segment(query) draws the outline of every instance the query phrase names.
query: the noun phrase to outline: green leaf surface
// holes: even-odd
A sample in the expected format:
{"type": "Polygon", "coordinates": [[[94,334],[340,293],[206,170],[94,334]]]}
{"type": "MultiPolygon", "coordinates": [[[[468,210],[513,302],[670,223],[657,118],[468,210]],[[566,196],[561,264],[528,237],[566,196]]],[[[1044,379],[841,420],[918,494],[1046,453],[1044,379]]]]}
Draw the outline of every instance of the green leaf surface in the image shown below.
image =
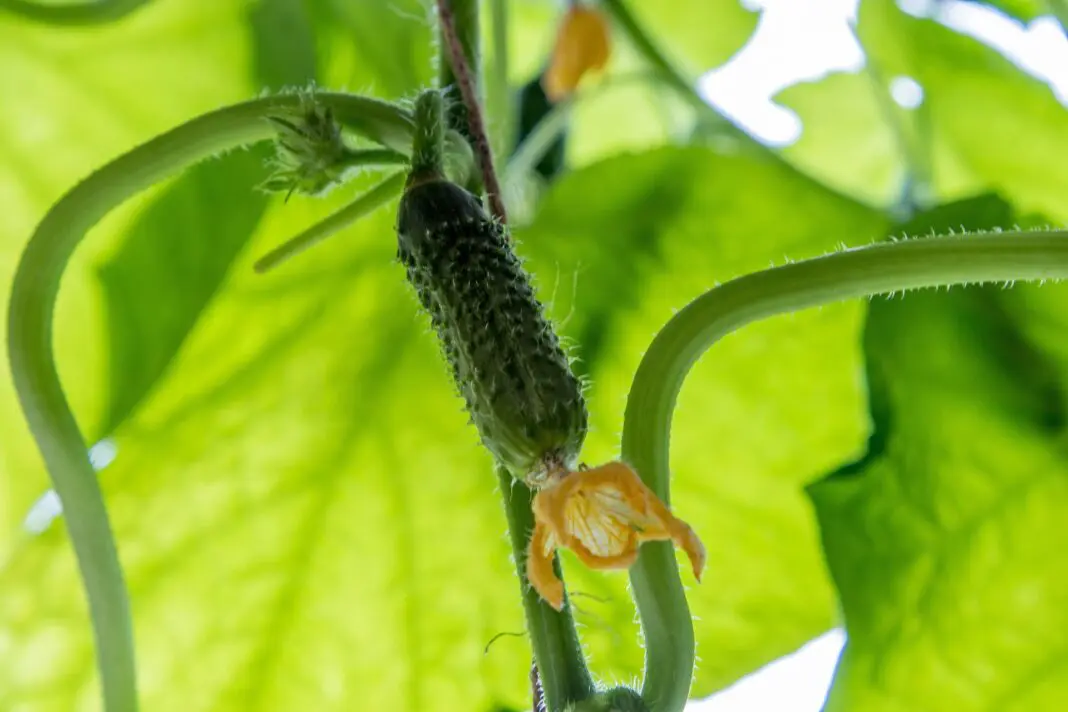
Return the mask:
{"type": "MultiPolygon", "coordinates": [[[[0,284],[8,285],[23,245],[47,207],[75,182],[112,156],[197,113],[256,91],[248,81],[248,67],[256,49],[244,29],[245,7],[230,3],[158,0],[115,25],[58,31],[0,14],[0,96],[5,97],[0,115],[0,271],[0,284]]],[[[90,438],[101,435],[109,416],[110,402],[101,295],[93,266],[132,217],[125,211],[102,225],[77,256],[65,278],[57,313],[56,346],[61,376],[81,425],[90,438]]],[[[0,380],[0,521],[0,553],[31,502],[47,487],[39,456],[26,430],[6,368],[0,380]]]]}
{"type": "Polygon", "coordinates": [[[746,43],[756,29],[760,16],[758,12],[746,8],[737,0],[681,0],[677,2],[656,4],[639,0],[629,0],[628,7],[646,30],[662,45],[666,55],[690,76],[696,77],[725,63],[746,43]]]}
{"type": "Polygon", "coordinates": [[[1024,212],[1040,212],[1060,222],[1068,217],[1063,196],[1068,188],[1068,168],[1057,157],[1068,148],[1068,112],[1044,83],[1027,74],[996,50],[928,19],[910,17],[889,0],[867,0],[861,5],[858,30],[870,61],[877,69],[878,84],[865,74],[831,76],[819,82],[799,85],[784,91],[777,100],[796,111],[804,123],[802,138],[784,154],[805,170],[852,195],[886,204],[895,200],[906,168],[904,140],[930,165],[936,199],[946,201],[984,190],[997,190],[1024,212]],[[925,91],[921,108],[910,112],[896,107],[889,96],[889,84],[898,77],[913,77],[925,91]],[[884,91],[882,103],[877,100],[875,91],[884,91]]]}
{"type": "Polygon", "coordinates": [[[436,58],[430,0],[314,0],[309,10],[318,44],[325,86],[338,87],[390,99],[413,97],[416,91],[432,79],[436,58]]]}
{"type": "Polygon", "coordinates": [[[267,198],[248,189],[228,195],[232,185],[250,186],[263,177],[263,151],[236,154],[194,168],[169,186],[142,212],[120,239],[114,253],[97,267],[107,321],[108,382],[110,389],[108,411],[96,436],[109,434],[129,416],[167,368],[255,229],[266,206],[267,198]]]}
{"type": "MultiPolygon", "coordinates": [[[[167,375],[141,409],[115,434],[119,457],[102,476],[133,596],[145,708],[164,710],[372,709],[484,708],[497,701],[514,702],[526,676],[530,653],[523,642],[504,638],[485,656],[483,647],[497,632],[522,630],[522,619],[494,475],[454,397],[425,319],[418,316],[399,267],[393,263],[392,216],[384,211],[329,249],[306,256],[301,266],[267,279],[253,275],[248,258],[239,263],[167,375]],[[403,394],[421,393],[419,407],[403,394]]],[[[9,623],[0,705],[2,709],[69,710],[90,696],[90,656],[81,600],[60,527],[18,551],[5,570],[0,619],[9,623]],[[21,651],[49,649],[50,661],[23,656],[21,651]]],[[[321,205],[276,207],[256,245],[262,247],[321,213],[321,205]]]]}
{"type": "MultiPolygon", "coordinates": [[[[834,610],[802,486],[838,461],[860,451],[867,428],[858,387],[860,367],[855,345],[858,313],[857,305],[841,305],[755,325],[717,345],[698,365],[683,390],[672,436],[673,504],[678,514],[694,526],[710,551],[705,580],[699,587],[684,570],[696,623],[699,660],[693,695],[707,695],[832,626],[834,610]]],[[[518,235],[565,334],[575,343],[580,368],[591,377],[591,432],[585,458],[591,466],[617,456],[623,407],[633,374],[652,335],[677,309],[715,283],[768,265],[831,251],[841,240],[854,245],[869,242],[884,230],[883,217],[815,185],[782,163],[721,155],[695,148],[658,150],[605,161],[561,180],[546,198],[536,223],[518,235]],[[779,211],[789,204],[790,220],[779,211]]],[[[642,659],[623,576],[591,572],[569,558],[565,572],[572,588],[594,596],[577,600],[596,671],[638,671],[642,659]]]]}
{"type": "MultiPolygon", "coordinates": [[[[124,231],[112,253],[96,266],[106,317],[109,398],[103,423],[94,436],[109,435],[135,408],[169,365],[202,312],[209,304],[231,266],[255,230],[267,205],[267,195],[251,190],[232,190],[236,186],[250,187],[262,182],[267,151],[260,149],[236,153],[191,169],[160,192],[124,231]]],[[[316,53],[308,19],[299,0],[261,0],[249,10],[248,20],[253,32],[253,69],[255,78],[274,89],[306,85],[316,79],[316,53]]]]}
{"type": "Polygon", "coordinates": [[[820,519],[828,562],[840,593],[849,638],[828,703],[828,710],[1026,710],[1059,708],[1067,694],[1061,631],[1068,622],[1068,584],[1059,534],[1068,500],[1068,473],[1060,444],[1064,423],[1064,383],[1048,361],[1031,347],[1002,309],[998,289],[907,296],[904,300],[873,302],[865,334],[874,431],[869,456],[810,488],[820,519]]]}
{"type": "Polygon", "coordinates": [[[255,44],[254,65],[255,76],[269,89],[276,90],[294,86],[306,86],[318,78],[317,41],[309,11],[309,4],[299,0],[258,0],[249,10],[248,18],[255,44]]]}
{"type": "MultiPolygon", "coordinates": [[[[1062,648],[1035,634],[1038,620],[1050,620],[1046,606],[1062,607],[1068,588],[1057,568],[1044,566],[1042,556],[1056,557],[1051,527],[1068,493],[1059,451],[1065,419],[1064,367],[1029,332],[1034,320],[1021,299],[1022,292],[993,288],[953,290],[948,294],[913,293],[900,300],[876,300],[870,307],[865,336],[870,412],[875,426],[866,456],[808,488],[817,509],[828,562],[840,596],[849,637],[826,710],[898,710],[935,707],[965,710],[1053,708],[1068,688],[1053,680],[1062,648]]],[[[996,227],[1013,221],[1011,205],[988,194],[940,206],[920,214],[899,229],[911,235],[996,227]]]]}
{"type": "MultiPolygon", "coordinates": [[[[1020,211],[1038,211],[1060,221],[1068,217],[1063,197],[1068,189],[1068,169],[1057,157],[1068,145],[1068,113],[1046,84],[1026,74],[998,52],[973,39],[960,35],[930,20],[912,18],[900,11],[890,0],[870,0],[861,7],[859,31],[864,44],[888,79],[900,74],[914,77],[926,91],[925,104],[932,134],[951,149],[957,161],[972,173],[975,184],[966,190],[993,188],[1013,201],[1020,211]]],[[[937,159],[933,166],[936,186],[941,179],[937,159]]]]}
{"type": "MultiPolygon", "coordinates": [[[[308,6],[298,0],[258,0],[254,3],[177,2],[160,0],[119,23],[90,30],[54,30],[0,15],[0,52],[9,70],[0,81],[0,94],[21,97],[0,113],[6,143],[0,139],[8,180],[0,180],[6,210],[0,220],[0,275],[12,275],[19,251],[46,207],[76,180],[123,150],[198,113],[254,95],[264,89],[303,86],[316,77],[318,58],[312,19],[332,11],[326,0],[308,6]]],[[[167,366],[255,227],[267,198],[245,190],[229,195],[229,186],[252,186],[263,180],[262,152],[237,154],[185,174],[104,222],[67,272],[57,314],[57,359],[73,408],[90,442],[109,433],[132,410],[167,366]]],[[[429,71],[412,68],[427,52],[428,23],[399,11],[380,15],[374,26],[332,21],[333,35],[361,48],[361,64],[338,52],[326,57],[330,72],[359,83],[370,83],[386,65],[394,93],[412,91],[429,71]],[[376,50],[394,56],[388,39],[418,44],[410,66],[374,54],[376,50]],[[360,31],[375,42],[352,42],[360,31]]],[[[0,422],[11,435],[0,449],[0,544],[21,520],[29,504],[46,487],[39,459],[19,414],[9,379],[0,381],[0,422]]]]}
{"type": "Polygon", "coordinates": [[[867,73],[851,73],[839,72],[814,82],[803,82],[787,88],[774,97],[775,102],[794,111],[803,121],[802,133],[798,141],[781,150],[784,158],[821,182],[874,205],[891,205],[899,198],[905,173],[905,166],[900,144],[875,95],[878,90],[867,73]]]}

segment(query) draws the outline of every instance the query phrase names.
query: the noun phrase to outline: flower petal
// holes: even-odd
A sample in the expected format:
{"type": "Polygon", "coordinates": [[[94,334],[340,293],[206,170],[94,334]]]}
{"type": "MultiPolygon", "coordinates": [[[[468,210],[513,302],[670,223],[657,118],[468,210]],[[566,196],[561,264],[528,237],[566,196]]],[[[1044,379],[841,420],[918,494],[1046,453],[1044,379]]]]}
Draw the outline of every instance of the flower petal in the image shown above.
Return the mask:
{"type": "Polygon", "coordinates": [[[707,556],[705,547],[694,531],[687,523],[673,515],[659,498],[650,489],[648,502],[651,515],[657,519],[673,542],[686,553],[690,561],[695,578],[700,582],[707,556]]]}
{"type": "Polygon", "coordinates": [[[563,583],[554,570],[553,561],[557,543],[548,526],[537,520],[527,550],[526,571],[527,579],[539,596],[557,610],[563,610],[564,590],[563,583]]]}

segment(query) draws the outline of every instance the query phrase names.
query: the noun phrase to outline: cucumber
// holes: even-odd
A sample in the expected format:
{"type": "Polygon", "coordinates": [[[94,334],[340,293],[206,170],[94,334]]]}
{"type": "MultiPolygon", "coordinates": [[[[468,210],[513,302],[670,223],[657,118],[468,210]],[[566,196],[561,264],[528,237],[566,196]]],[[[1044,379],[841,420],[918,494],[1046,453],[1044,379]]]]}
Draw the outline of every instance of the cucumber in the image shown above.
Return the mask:
{"type": "Polygon", "coordinates": [[[467,409],[485,447],[518,478],[535,486],[549,472],[562,468],[573,469],[587,431],[588,417],[582,386],[540,304],[505,227],[488,216],[478,198],[424,164],[414,168],[399,207],[397,224],[398,255],[424,309],[428,312],[467,409]]]}

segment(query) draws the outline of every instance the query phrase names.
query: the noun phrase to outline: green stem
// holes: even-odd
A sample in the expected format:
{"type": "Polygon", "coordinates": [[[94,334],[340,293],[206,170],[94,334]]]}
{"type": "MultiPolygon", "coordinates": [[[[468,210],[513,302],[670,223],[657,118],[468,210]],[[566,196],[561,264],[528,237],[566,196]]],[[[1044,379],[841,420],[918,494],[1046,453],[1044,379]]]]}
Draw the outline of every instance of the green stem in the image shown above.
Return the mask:
{"type": "Polygon", "coordinates": [[[513,102],[509,82],[508,0],[491,0],[490,5],[491,34],[493,39],[493,61],[488,72],[487,91],[487,112],[497,129],[494,133],[492,144],[495,156],[505,156],[512,147],[514,130],[513,121],[513,102]]]}
{"type": "MultiPolygon", "coordinates": [[[[518,577],[520,581],[527,626],[541,683],[543,698],[548,712],[561,712],[571,703],[586,699],[595,693],[595,686],[586,665],[571,613],[570,601],[566,598],[563,610],[559,612],[544,602],[526,582],[527,545],[534,526],[534,519],[531,507],[532,493],[525,485],[516,481],[505,467],[498,466],[497,471],[500,488],[504,496],[507,521],[518,577]]],[[[560,572],[558,559],[554,564],[558,576],[560,572]]]]}
{"type": "MultiPolygon", "coordinates": [[[[473,75],[472,80],[478,90],[478,79],[481,75],[481,56],[479,26],[479,0],[449,0],[446,5],[453,18],[456,34],[464,56],[473,75]]],[[[439,23],[439,32],[440,54],[439,59],[440,87],[446,91],[447,109],[446,108],[448,127],[458,131],[473,143],[469,128],[468,110],[462,97],[457,76],[450,54],[449,46],[439,23]]]]}
{"type": "Polygon", "coordinates": [[[443,48],[452,67],[458,92],[463,105],[466,118],[465,134],[471,146],[479,168],[481,185],[476,192],[480,193],[484,187],[491,215],[503,224],[507,222],[507,215],[499,182],[495,170],[490,141],[483,117],[482,100],[480,95],[481,79],[481,64],[477,46],[478,24],[478,4],[469,0],[436,0],[443,48]]]}
{"type": "Polygon", "coordinates": [[[422,178],[432,176],[440,179],[444,172],[444,136],[445,132],[442,96],[438,89],[427,89],[420,93],[416,100],[413,111],[415,129],[412,144],[410,173],[413,178],[422,178]]]}
{"type": "Polygon", "coordinates": [[[57,4],[42,3],[31,0],[0,0],[0,9],[37,22],[56,25],[79,26],[101,24],[121,19],[152,0],[84,0],[80,2],[57,4]]]}
{"type": "MultiPolygon", "coordinates": [[[[665,502],[669,501],[669,440],[672,415],[678,393],[693,363],[718,339],[750,323],[768,317],[853,298],[917,289],[973,283],[1068,279],[1068,231],[990,233],[905,241],[849,250],[744,276],[709,291],[685,307],[659,332],[639,366],[627,402],[622,447],[623,458],[634,466],[646,482],[665,502]]],[[[684,707],[689,691],[694,655],[692,624],[672,548],[664,543],[645,544],[630,574],[645,637],[646,671],[642,695],[652,712],[679,712],[684,707]]]]}
{"type": "MultiPolygon", "coordinates": [[[[57,373],[52,345],[53,312],[61,277],[68,260],[89,229],[115,207],[136,194],[185,167],[222,152],[274,136],[266,117],[280,110],[300,108],[301,96],[284,95],[255,100],[209,113],[157,137],[108,164],[77,185],[49,210],[27,245],[14,277],[9,309],[8,348],[13,380],[24,412],[63,507],[65,517],[89,601],[106,712],[134,712],[137,708],[135,665],[128,597],[102,494],[94,472],[89,463],[85,443],[65,397],[57,373]]],[[[392,105],[346,94],[322,93],[317,98],[333,109],[338,120],[394,141],[407,132],[410,140],[410,117],[392,105]]]]}
{"type": "Polygon", "coordinates": [[[254,265],[254,270],[259,273],[264,273],[276,267],[283,262],[330,237],[400,195],[405,181],[405,174],[399,171],[373,187],[350,203],[263,256],[254,265]]]}

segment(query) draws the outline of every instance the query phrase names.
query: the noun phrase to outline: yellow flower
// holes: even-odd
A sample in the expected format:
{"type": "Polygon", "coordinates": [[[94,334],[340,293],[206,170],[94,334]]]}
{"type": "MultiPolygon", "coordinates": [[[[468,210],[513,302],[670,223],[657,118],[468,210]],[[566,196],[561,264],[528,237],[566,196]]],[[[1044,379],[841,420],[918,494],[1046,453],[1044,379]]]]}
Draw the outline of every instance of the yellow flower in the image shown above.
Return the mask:
{"type": "Polygon", "coordinates": [[[557,33],[556,41],[551,55],[550,64],[543,77],[542,84],[547,96],[551,101],[556,102],[570,95],[588,71],[603,69],[609,57],[610,49],[609,26],[603,14],[597,10],[572,4],[564,16],[557,33]]]}
{"type": "Polygon", "coordinates": [[[705,548],[691,527],[673,515],[664,504],[640,479],[632,468],[621,462],[612,462],[597,468],[575,472],[565,472],[553,478],[535,495],[533,503],[535,526],[528,548],[526,570],[528,580],[541,597],[558,610],[563,609],[564,586],[553,570],[553,556],[558,547],[569,547],[590,569],[628,569],[637,559],[639,545],[645,541],[671,540],[687,554],[698,582],[706,560],[705,548]]]}

